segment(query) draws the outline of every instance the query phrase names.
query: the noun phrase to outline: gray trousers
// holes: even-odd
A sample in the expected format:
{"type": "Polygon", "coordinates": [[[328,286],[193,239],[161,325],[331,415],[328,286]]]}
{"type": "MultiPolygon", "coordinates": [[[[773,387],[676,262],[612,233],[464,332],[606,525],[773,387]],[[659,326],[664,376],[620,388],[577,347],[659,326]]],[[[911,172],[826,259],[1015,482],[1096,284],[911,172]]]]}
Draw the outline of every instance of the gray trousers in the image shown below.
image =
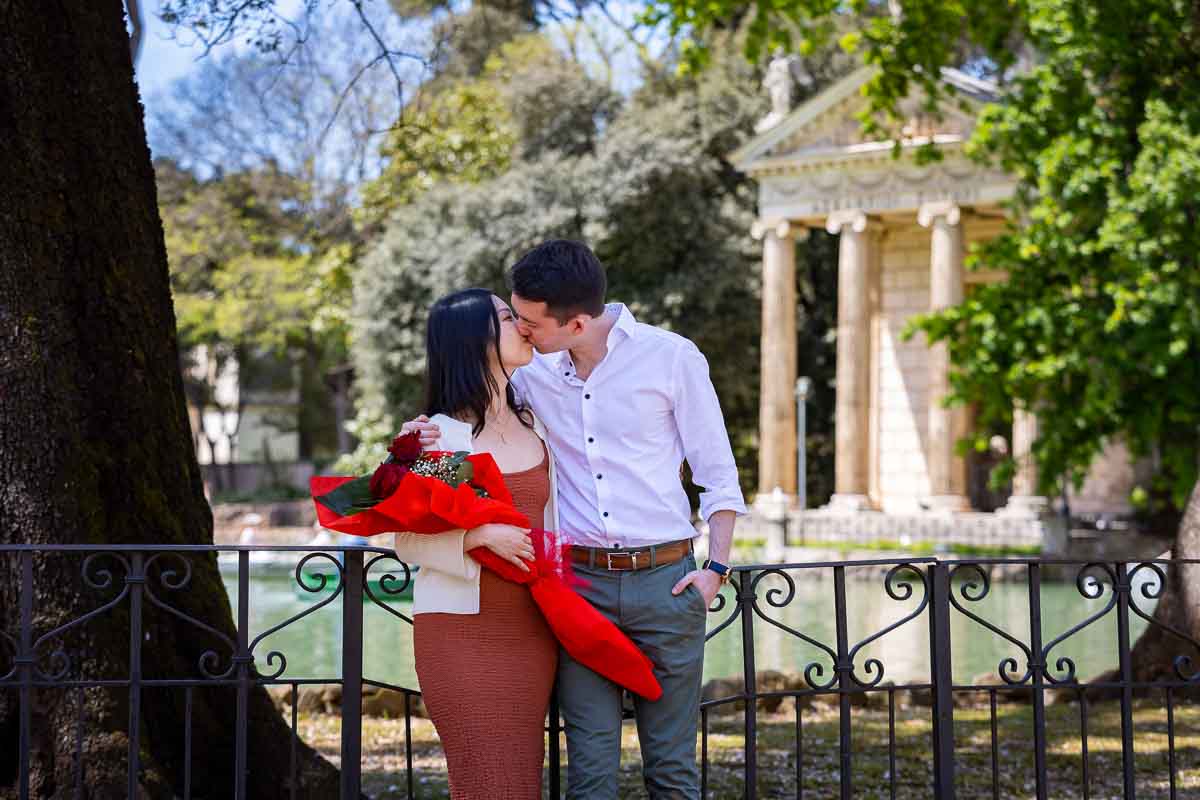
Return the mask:
{"type": "MultiPolygon", "coordinates": [[[[696,749],[703,661],[706,610],[702,594],[691,584],[677,597],[670,593],[674,584],[697,565],[691,555],[677,562],[652,569],[616,572],[574,564],[575,571],[589,584],[578,591],[626,634],[655,665],[655,675],[663,689],[663,696],[655,703],[634,697],[645,785],[651,800],[699,799],[699,778],[696,749]]],[[[567,735],[569,800],[616,800],[621,744],[622,689],[560,652],[558,679],[559,702],[567,735]]]]}

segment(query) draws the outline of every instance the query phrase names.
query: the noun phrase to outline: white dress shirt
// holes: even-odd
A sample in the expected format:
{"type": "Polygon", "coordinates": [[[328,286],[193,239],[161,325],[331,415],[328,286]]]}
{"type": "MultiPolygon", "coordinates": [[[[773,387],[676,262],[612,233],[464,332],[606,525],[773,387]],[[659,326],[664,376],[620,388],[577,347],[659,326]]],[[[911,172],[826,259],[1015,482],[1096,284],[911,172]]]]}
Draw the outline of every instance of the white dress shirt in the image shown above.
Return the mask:
{"type": "MultiPolygon", "coordinates": [[[[413,588],[413,614],[433,613],[476,614],[480,609],[480,579],[481,565],[464,551],[465,530],[457,529],[437,534],[422,534],[399,532],[394,535],[394,550],[403,562],[421,567],[413,588]]],[[[440,427],[439,441],[423,449],[474,452],[471,425],[439,413],[430,419],[440,427]]],[[[558,529],[558,521],[555,498],[556,478],[553,454],[550,452],[550,496],[544,512],[544,520],[531,520],[532,527],[558,529]]],[[[534,430],[542,440],[546,441],[545,428],[535,416],[534,430]]]]}
{"type": "Polygon", "coordinates": [[[695,537],[689,502],[680,479],[680,466],[686,458],[696,484],[703,487],[699,508],[705,520],[718,510],[746,513],[735,464],[719,403],[709,376],[707,360],[693,343],[682,336],[636,321],[624,304],[609,304],[605,313],[618,317],[607,338],[607,353],[585,381],[577,376],[568,351],[547,355],[536,354],[533,362],[515,372],[512,383],[545,426],[558,473],[557,494],[561,536],[574,544],[597,547],[636,547],[695,537]]]}

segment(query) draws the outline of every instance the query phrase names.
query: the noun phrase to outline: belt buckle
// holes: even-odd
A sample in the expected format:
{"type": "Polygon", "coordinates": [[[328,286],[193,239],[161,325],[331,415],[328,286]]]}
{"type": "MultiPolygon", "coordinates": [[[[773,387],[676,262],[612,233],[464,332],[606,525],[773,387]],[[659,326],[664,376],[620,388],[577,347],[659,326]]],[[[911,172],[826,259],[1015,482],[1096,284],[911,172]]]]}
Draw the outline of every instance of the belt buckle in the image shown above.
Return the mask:
{"type": "Polygon", "coordinates": [[[609,571],[636,571],[638,552],[622,551],[616,552],[605,552],[607,562],[606,566],[609,571]],[[632,566],[628,568],[621,568],[612,566],[612,556],[629,556],[631,559],[632,566]]]}

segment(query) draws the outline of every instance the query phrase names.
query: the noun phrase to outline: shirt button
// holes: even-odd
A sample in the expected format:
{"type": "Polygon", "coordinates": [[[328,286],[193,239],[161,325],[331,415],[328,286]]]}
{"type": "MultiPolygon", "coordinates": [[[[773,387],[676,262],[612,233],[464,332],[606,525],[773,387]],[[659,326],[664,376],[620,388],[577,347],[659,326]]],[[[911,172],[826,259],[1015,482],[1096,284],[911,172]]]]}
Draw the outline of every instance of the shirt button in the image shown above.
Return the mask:
{"type": "Polygon", "coordinates": [[[609,513],[607,512],[603,512],[603,517],[606,517],[606,519],[609,515],[609,513]]]}
{"type": "Polygon", "coordinates": [[[584,397],[586,399],[590,399],[591,395],[589,394],[585,394],[584,397]]]}
{"type": "Polygon", "coordinates": [[[564,376],[568,376],[569,378],[570,373],[568,372],[564,372],[564,376]]]}
{"type": "Polygon", "coordinates": [[[592,437],[588,437],[587,441],[590,443],[592,443],[594,442],[594,438],[592,437]]]}
{"type": "Polygon", "coordinates": [[[596,478],[599,480],[600,479],[602,479],[602,474],[597,474],[596,478]]]}

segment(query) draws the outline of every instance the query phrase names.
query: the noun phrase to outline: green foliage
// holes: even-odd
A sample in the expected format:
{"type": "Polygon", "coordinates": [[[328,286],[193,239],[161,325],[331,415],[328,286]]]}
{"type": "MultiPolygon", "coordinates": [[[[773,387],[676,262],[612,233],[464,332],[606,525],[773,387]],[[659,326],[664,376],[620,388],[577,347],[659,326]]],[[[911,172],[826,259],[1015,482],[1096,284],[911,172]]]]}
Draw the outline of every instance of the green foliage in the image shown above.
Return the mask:
{"type": "Polygon", "coordinates": [[[439,80],[423,102],[407,110],[404,124],[391,133],[382,150],[387,162],[381,175],[364,188],[363,222],[378,225],[393,210],[440,183],[478,183],[504,173],[516,158],[530,162],[546,151],[570,156],[590,152],[599,126],[614,116],[618,98],[606,87],[588,78],[579,65],[566,59],[541,35],[522,35],[502,43],[486,61],[479,76],[448,84],[439,80]],[[568,105],[562,104],[557,95],[565,84],[581,93],[568,105]]]}
{"type": "Polygon", "coordinates": [[[187,359],[201,359],[184,371],[190,399],[200,409],[225,406],[216,388],[220,377],[236,360],[239,382],[244,389],[271,379],[281,364],[287,377],[278,388],[289,388],[293,364],[301,379],[301,419],[279,420],[280,430],[298,430],[332,450],[336,431],[330,427],[327,392],[319,375],[347,358],[353,245],[324,239],[312,227],[307,183],[268,167],[202,180],[164,159],[156,165],[181,350],[187,359]]]}
{"type": "Polygon", "coordinates": [[[1027,4],[1029,34],[1044,62],[1014,81],[1006,102],[985,112],[972,146],[977,157],[995,159],[1021,181],[1014,210],[1024,222],[980,251],[974,261],[1009,271],[1009,281],[979,289],[964,305],[917,322],[933,339],[947,341],[956,368],[953,377],[956,400],[977,402],[985,419],[1003,419],[1013,398],[1040,414],[1041,433],[1035,449],[1045,491],[1063,474],[1078,482],[1105,443],[1121,437],[1137,455],[1153,455],[1157,474],[1148,494],[1150,507],[1183,506],[1197,479],[1197,451],[1200,439],[1200,245],[1200,41],[1200,23],[1195,4],[1171,2],[1078,3],[1062,1],[1027,4]]]}
{"type": "Polygon", "coordinates": [[[482,75],[488,62],[504,45],[520,36],[534,31],[537,27],[519,12],[514,14],[490,4],[474,3],[468,7],[438,20],[434,27],[434,40],[439,42],[432,65],[433,77],[422,89],[439,89],[454,83],[476,79],[482,75]]]}
{"type": "Polygon", "coordinates": [[[744,13],[754,15],[746,52],[753,55],[776,43],[811,45],[837,21],[854,20],[841,44],[881,69],[865,89],[870,103],[864,122],[876,134],[897,129],[899,101],[921,89],[933,109],[953,100],[937,77],[943,66],[959,66],[1002,82],[1005,102],[985,109],[970,146],[973,156],[1001,165],[1018,179],[1010,230],[974,255],[973,263],[1008,271],[1008,281],[976,289],[961,306],[920,318],[915,328],[948,345],[953,363],[953,401],[977,404],[981,431],[1008,418],[1014,401],[1037,411],[1042,424],[1034,450],[1045,492],[1065,475],[1079,482],[1105,443],[1120,437],[1139,455],[1152,455],[1158,470],[1155,486],[1138,491],[1142,504],[1182,506],[1197,477],[1200,413],[1200,127],[1200,7],[1195,0],[975,0],[905,0],[894,15],[879,1],[794,0],[753,4],[737,0],[652,0],[647,15],[696,34],[744,13]]]}
{"type": "Polygon", "coordinates": [[[437,81],[420,103],[406,110],[404,123],[390,133],[381,151],[387,162],[380,176],[364,186],[361,220],[364,226],[377,227],[394,209],[412,202],[418,195],[442,183],[476,184],[504,173],[516,159],[534,160],[543,153],[582,154],[591,151],[598,126],[613,116],[618,100],[608,88],[588,78],[579,65],[564,58],[542,35],[523,35],[499,45],[478,76],[455,82],[437,81]],[[569,105],[561,103],[558,94],[564,85],[580,93],[569,105]]]}
{"type": "Polygon", "coordinates": [[[565,57],[542,35],[527,35],[507,43],[488,61],[484,74],[497,88],[514,124],[519,157],[527,162],[536,160],[544,154],[579,156],[593,152],[600,133],[613,118],[619,106],[619,97],[606,85],[590,77],[579,63],[565,57]],[[572,93],[564,103],[562,93],[565,87],[572,93]]]}
{"type": "MultiPolygon", "coordinates": [[[[650,25],[665,24],[672,35],[687,34],[682,49],[685,56],[680,68],[689,71],[704,67],[714,54],[704,37],[707,31],[745,22],[744,55],[755,64],[775,49],[809,56],[835,43],[865,63],[882,67],[865,88],[869,104],[861,119],[868,134],[895,133],[906,120],[897,112],[900,101],[922,91],[932,112],[948,97],[939,77],[941,67],[970,61],[974,71],[999,75],[1015,62],[1030,7],[1038,5],[1040,0],[954,0],[755,0],[648,0],[641,20],[650,25]]],[[[1040,5],[1057,5],[1060,0],[1045,0],[1040,5]]]]}
{"type": "Polygon", "coordinates": [[[487,79],[452,86],[434,95],[424,104],[407,110],[408,118],[403,126],[391,132],[380,151],[386,160],[381,175],[363,186],[359,223],[372,229],[382,223],[393,210],[412,201],[420,194],[443,182],[475,183],[493,177],[508,167],[515,142],[513,124],[494,84],[487,79]]]}
{"type": "Polygon", "coordinates": [[[344,245],[322,251],[313,236],[304,209],[308,188],[303,182],[268,168],[243,172],[203,181],[162,160],[157,166],[162,201],[161,210],[172,269],[172,281],[182,348],[226,340],[252,349],[282,353],[319,335],[335,346],[344,340],[351,282],[344,245]]]}
{"type": "Polygon", "coordinates": [[[387,447],[398,430],[402,421],[386,411],[384,401],[359,403],[358,415],[346,422],[347,432],[360,444],[353,451],[343,454],[333,463],[328,471],[333,474],[344,475],[359,475],[372,473],[387,456],[387,447]]]}

